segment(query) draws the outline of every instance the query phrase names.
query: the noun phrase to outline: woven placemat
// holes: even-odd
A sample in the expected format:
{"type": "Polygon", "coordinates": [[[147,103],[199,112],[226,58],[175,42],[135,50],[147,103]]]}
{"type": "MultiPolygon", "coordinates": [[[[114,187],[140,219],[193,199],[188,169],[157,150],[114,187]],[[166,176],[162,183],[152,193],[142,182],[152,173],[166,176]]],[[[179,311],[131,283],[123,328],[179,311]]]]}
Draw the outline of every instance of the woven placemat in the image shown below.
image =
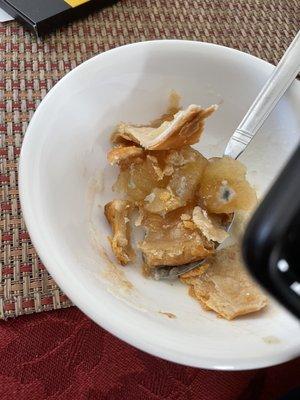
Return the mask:
{"type": "Polygon", "coordinates": [[[81,21],[76,22],[40,40],[25,30],[16,22],[0,25],[0,180],[1,208],[0,225],[1,229],[0,246],[0,318],[4,320],[8,317],[54,309],[69,307],[72,302],[64,295],[43,266],[31,242],[22,217],[18,193],[18,160],[23,137],[30,119],[41,100],[49,90],[60,78],[77,65],[100,52],[128,43],[144,40],[174,38],[197,40],[215,43],[239,49],[276,64],[300,27],[300,0],[172,0],[124,0],[111,7],[95,13],[81,21]]]}

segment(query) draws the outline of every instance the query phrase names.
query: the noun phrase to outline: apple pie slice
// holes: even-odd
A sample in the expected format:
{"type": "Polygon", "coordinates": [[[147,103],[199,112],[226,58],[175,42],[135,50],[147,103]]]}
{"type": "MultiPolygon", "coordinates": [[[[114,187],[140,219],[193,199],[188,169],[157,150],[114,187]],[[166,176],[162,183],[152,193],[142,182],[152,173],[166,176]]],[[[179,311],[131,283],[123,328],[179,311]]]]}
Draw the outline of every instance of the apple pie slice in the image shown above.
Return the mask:
{"type": "Polygon", "coordinates": [[[130,241],[131,232],[129,223],[133,209],[139,209],[139,216],[134,225],[144,230],[144,237],[138,246],[144,258],[144,270],[151,274],[158,267],[178,266],[208,258],[206,264],[182,276],[181,281],[189,285],[191,294],[207,309],[212,310],[227,320],[262,309],[267,303],[266,297],[258,290],[243,268],[237,248],[233,247],[215,252],[217,244],[224,242],[229,236],[225,228],[232,219],[232,214],[239,210],[250,210],[256,202],[256,195],[254,190],[246,180],[246,168],[238,161],[224,157],[208,159],[190,146],[199,141],[203,131],[205,119],[216,110],[216,106],[204,108],[192,104],[184,110],[180,110],[176,101],[165,114],[149,125],[142,126],[120,123],[111,138],[114,146],[108,154],[108,160],[112,165],[117,164],[120,170],[118,178],[113,188],[122,196],[123,200],[114,200],[105,206],[105,215],[112,228],[111,247],[120,264],[125,265],[134,260],[135,254],[130,241]]]}

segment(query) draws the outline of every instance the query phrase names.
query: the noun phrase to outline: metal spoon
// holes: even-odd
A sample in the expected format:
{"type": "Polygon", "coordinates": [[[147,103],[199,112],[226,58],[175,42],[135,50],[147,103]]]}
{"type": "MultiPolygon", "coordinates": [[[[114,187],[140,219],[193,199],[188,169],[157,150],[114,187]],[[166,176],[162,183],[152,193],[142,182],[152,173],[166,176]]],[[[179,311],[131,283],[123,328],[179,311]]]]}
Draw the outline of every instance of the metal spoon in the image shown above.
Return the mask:
{"type": "MultiPolygon", "coordinates": [[[[230,157],[236,160],[244,151],[250,142],[285,92],[289,87],[299,72],[300,70],[300,31],[299,31],[268,80],[246,114],[242,121],[229,140],[224,152],[224,156],[230,157]]],[[[153,275],[155,280],[164,279],[173,279],[193,269],[202,265],[207,260],[203,260],[190,263],[179,266],[162,266],[155,269],[153,275]]],[[[226,228],[228,232],[232,225],[233,219],[226,228]]],[[[218,244],[215,249],[219,248],[218,244]]]]}

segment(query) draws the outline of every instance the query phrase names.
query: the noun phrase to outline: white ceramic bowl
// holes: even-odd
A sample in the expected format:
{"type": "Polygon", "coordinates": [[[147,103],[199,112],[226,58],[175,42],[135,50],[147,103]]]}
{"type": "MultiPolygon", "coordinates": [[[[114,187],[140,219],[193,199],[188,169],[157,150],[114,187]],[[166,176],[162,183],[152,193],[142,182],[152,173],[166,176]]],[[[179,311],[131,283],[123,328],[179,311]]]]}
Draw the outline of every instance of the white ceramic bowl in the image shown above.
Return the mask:
{"type": "MultiPolygon", "coordinates": [[[[107,238],[110,230],[103,215],[103,205],[112,198],[111,186],[117,170],[107,165],[106,154],[109,147],[109,134],[118,121],[144,122],[154,118],[164,110],[170,90],[174,89],[182,95],[184,105],[194,103],[206,106],[216,102],[220,104],[219,111],[208,121],[204,138],[199,147],[206,155],[221,155],[226,142],[273,69],[272,65],[247,54],[212,44],[184,41],[153,41],[124,46],[99,55],[84,63],[68,74],[53,88],[42,102],[31,121],[22,148],[20,164],[20,196],[26,223],[35,246],[44,264],[60,286],[79,308],[97,323],[115,335],[136,347],[159,357],[196,367],[231,370],[252,369],[280,363],[298,356],[300,352],[299,323],[273,301],[267,311],[230,322],[217,318],[214,313],[205,312],[187,293],[187,288],[180,283],[156,282],[143,278],[137,266],[118,267],[108,261],[103,251],[113,260],[107,238]],[[173,313],[177,318],[169,318],[165,313],[173,313]]],[[[249,168],[249,178],[262,193],[266,189],[294,148],[300,132],[300,95],[299,84],[295,83],[278,105],[242,158],[249,168]]]]}

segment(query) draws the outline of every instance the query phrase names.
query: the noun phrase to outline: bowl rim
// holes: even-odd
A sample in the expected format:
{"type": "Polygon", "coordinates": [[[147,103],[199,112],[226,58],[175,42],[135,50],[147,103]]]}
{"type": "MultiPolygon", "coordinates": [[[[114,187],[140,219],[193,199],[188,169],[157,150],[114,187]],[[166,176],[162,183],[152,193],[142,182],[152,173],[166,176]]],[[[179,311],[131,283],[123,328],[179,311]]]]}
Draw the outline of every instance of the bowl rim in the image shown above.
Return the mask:
{"type": "Polygon", "coordinates": [[[38,254],[46,268],[57,283],[71,300],[79,308],[94,321],[102,327],[120,339],[143,351],[167,360],[189,366],[201,368],[220,370],[246,370],[262,368],[282,363],[297,357],[300,353],[300,348],[295,346],[284,352],[275,353],[266,360],[264,356],[254,357],[250,360],[234,358],[231,361],[205,357],[179,356],[168,349],[153,343],[149,340],[141,339],[134,330],[130,330],[125,326],[118,325],[101,314],[101,322],[95,315],[91,301],[92,297],[86,289],[83,295],[83,288],[71,273],[67,276],[60,272],[59,263],[47,251],[48,244],[35,221],[35,211],[30,202],[28,185],[32,185],[30,178],[30,167],[28,157],[30,147],[34,137],[34,125],[40,114],[47,105],[50,98],[54,96],[61,86],[80,70],[85,68],[90,64],[107,57],[111,57],[128,48],[154,46],[187,46],[196,47],[201,46],[214,48],[223,52],[232,53],[240,57],[244,57],[268,67],[271,71],[274,66],[267,62],[247,53],[234,49],[216,44],[187,40],[170,39],[172,40],[155,40],[133,43],[111,49],[93,57],[74,68],[55,84],[42,101],[35,112],[28,126],[22,145],[19,163],[19,186],[20,202],[25,222],[33,244],[38,254]]]}

